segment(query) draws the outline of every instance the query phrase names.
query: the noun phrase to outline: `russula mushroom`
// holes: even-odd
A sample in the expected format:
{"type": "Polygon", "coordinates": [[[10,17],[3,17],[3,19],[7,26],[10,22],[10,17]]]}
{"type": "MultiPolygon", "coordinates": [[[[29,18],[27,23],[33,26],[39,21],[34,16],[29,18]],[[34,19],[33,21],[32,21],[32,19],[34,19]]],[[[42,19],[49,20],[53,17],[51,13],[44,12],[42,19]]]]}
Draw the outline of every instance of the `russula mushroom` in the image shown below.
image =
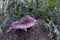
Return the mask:
{"type": "Polygon", "coordinates": [[[21,20],[16,21],[12,23],[11,27],[14,29],[22,29],[26,31],[27,31],[27,28],[33,27],[35,25],[36,21],[35,19],[30,16],[25,16],[21,18],[21,20]]]}

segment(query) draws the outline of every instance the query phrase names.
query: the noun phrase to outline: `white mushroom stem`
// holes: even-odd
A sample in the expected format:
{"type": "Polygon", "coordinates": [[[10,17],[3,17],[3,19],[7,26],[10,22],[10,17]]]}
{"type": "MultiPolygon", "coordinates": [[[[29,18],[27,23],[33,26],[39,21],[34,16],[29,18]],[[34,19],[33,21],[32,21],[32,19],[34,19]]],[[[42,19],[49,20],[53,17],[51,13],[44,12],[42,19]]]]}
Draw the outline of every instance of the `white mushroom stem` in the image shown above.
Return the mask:
{"type": "Polygon", "coordinates": [[[22,29],[25,30],[27,33],[27,29],[22,29]]]}

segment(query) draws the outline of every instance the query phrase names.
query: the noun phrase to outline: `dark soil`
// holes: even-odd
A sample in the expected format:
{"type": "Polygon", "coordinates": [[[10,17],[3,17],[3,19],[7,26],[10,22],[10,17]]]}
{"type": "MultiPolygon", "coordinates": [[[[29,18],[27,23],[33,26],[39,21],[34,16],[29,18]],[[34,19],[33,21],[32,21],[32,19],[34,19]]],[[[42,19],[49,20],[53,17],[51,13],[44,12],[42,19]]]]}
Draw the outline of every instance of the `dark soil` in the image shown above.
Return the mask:
{"type": "Polygon", "coordinates": [[[32,28],[28,28],[28,31],[27,32],[23,30],[19,29],[21,30],[17,30],[15,31],[13,30],[7,33],[5,30],[0,36],[0,40],[53,40],[51,39],[47,36],[48,34],[47,33],[48,31],[44,26],[45,21],[43,20],[39,20],[37,25],[36,25],[32,28]],[[45,32],[44,33],[44,31],[45,31],[45,32]]]}

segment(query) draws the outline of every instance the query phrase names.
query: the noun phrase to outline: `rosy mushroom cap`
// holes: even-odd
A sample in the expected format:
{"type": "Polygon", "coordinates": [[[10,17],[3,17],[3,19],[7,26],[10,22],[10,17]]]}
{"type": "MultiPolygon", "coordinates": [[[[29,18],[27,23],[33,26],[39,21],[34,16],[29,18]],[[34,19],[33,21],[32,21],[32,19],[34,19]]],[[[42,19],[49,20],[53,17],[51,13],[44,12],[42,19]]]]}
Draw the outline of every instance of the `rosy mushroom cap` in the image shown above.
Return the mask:
{"type": "Polygon", "coordinates": [[[34,26],[36,22],[37,21],[33,18],[29,16],[25,16],[23,17],[21,18],[23,19],[13,22],[12,24],[12,28],[15,29],[26,29],[34,26]]]}

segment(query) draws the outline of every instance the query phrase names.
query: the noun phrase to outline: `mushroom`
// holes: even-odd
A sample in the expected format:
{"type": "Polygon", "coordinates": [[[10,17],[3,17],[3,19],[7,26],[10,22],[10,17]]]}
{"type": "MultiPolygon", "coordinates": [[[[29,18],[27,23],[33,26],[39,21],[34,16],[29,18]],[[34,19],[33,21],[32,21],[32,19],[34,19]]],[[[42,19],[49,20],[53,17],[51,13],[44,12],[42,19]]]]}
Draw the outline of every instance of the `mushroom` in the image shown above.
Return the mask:
{"type": "Polygon", "coordinates": [[[16,29],[22,29],[26,31],[27,31],[27,28],[33,27],[35,25],[36,21],[33,17],[29,16],[25,16],[21,18],[21,20],[16,21],[12,23],[11,28],[16,29]]]}

